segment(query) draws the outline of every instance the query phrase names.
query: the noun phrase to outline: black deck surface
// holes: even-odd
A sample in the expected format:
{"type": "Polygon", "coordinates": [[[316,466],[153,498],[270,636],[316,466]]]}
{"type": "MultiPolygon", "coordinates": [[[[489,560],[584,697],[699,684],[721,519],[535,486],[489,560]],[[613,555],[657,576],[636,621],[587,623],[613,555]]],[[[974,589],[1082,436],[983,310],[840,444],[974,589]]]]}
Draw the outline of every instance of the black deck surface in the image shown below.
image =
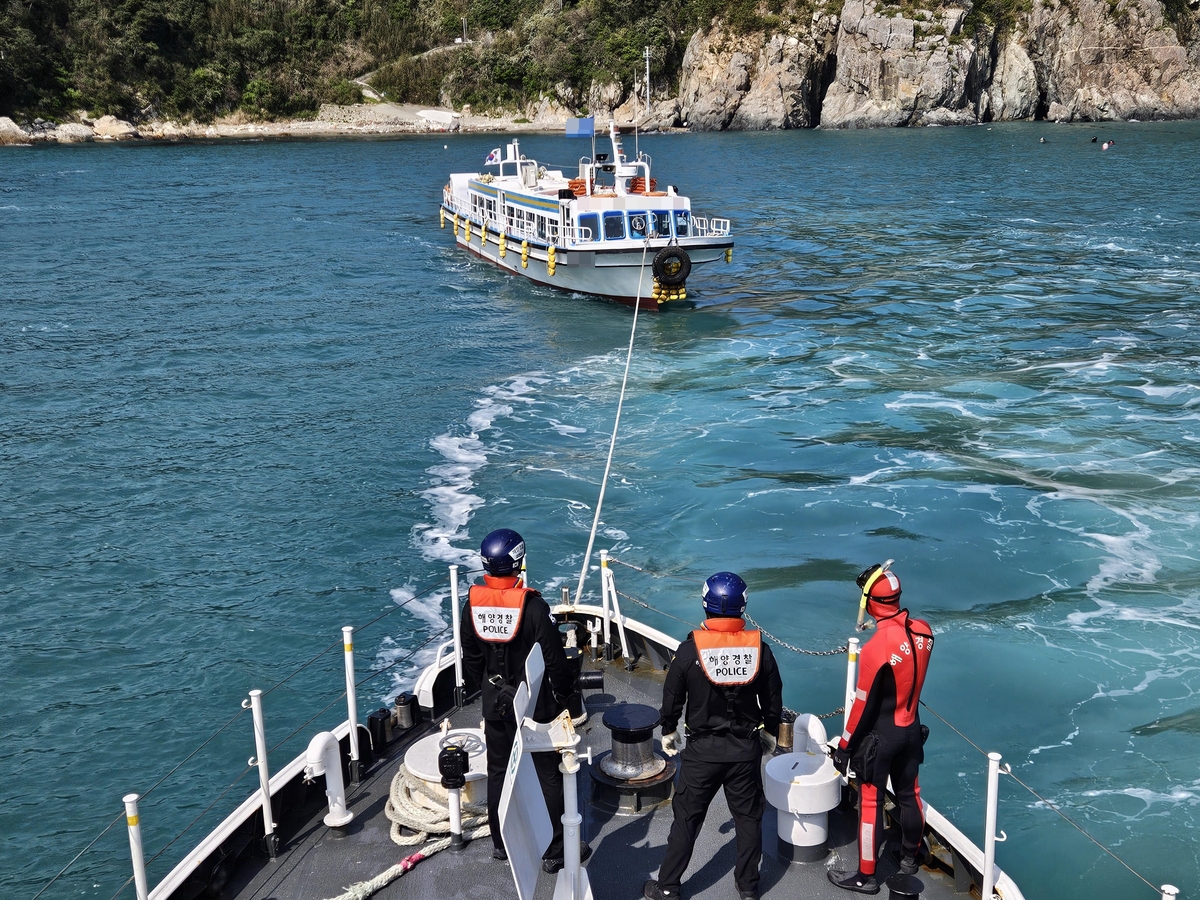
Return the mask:
{"type": "MultiPolygon", "coordinates": [[[[393,749],[350,794],[349,806],[356,819],[345,829],[328,829],[317,815],[286,842],[277,860],[264,862],[256,871],[241,870],[222,895],[239,900],[323,900],[336,897],[352,884],[369,880],[415,851],[392,843],[384,807],[391,781],[403,758],[403,746],[393,749]]],[[[578,776],[584,835],[595,851],[587,866],[595,900],[637,900],[645,881],[656,876],[672,819],[669,802],[651,813],[629,816],[610,814],[590,806],[591,782],[586,761],[578,776]]],[[[518,896],[507,864],[491,859],[491,839],[483,838],[456,855],[447,851],[433,855],[374,895],[381,900],[499,900],[518,896]]],[[[760,890],[763,898],[803,898],[807,900],[847,900],[858,895],[830,885],[826,869],[853,870],[857,863],[854,810],[839,809],[830,814],[830,854],[821,862],[788,864],[778,857],[775,811],[768,805],[764,821],[764,846],[760,890]]],[[[734,900],[734,832],[723,795],[719,794],[711,806],[681,890],[686,900],[734,900]]],[[[662,672],[649,672],[644,661],[631,676],[614,663],[607,666],[605,693],[586,696],[590,720],[579,729],[595,756],[610,749],[610,734],[601,722],[603,712],[617,702],[642,703],[657,707],[661,701],[662,672]]],[[[952,877],[924,868],[919,873],[927,900],[950,900],[956,896],[952,877]]],[[[450,717],[454,726],[479,726],[480,716],[477,704],[450,717]]],[[[556,876],[540,874],[536,900],[552,900],[556,876]]],[[[895,864],[887,853],[879,867],[882,899],[889,895],[881,881],[895,872],[895,864]]]]}

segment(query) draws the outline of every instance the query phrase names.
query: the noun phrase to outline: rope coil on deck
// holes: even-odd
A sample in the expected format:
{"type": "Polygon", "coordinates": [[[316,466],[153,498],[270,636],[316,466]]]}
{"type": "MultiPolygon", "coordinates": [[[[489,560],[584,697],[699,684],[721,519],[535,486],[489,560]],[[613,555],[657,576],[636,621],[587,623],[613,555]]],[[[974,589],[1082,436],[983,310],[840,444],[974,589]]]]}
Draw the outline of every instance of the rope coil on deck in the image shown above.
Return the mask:
{"type": "MultiPolygon", "coordinates": [[[[450,836],[449,808],[440,808],[445,799],[432,790],[424,780],[410,774],[402,763],[392,781],[384,811],[391,823],[390,838],[399,846],[421,848],[373,878],[347,887],[344,892],[328,900],[364,900],[412,869],[421,861],[448,848],[451,842],[450,836]],[[423,796],[438,804],[438,808],[431,808],[417,799],[417,795],[423,796]],[[430,841],[430,835],[446,835],[430,841]],[[413,833],[404,834],[405,828],[413,833]]],[[[462,803],[462,833],[465,840],[470,841],[490,834],[486,803],[462,803]]]]}
{"type": "MultiPolygon", "coordinates": [[[[390,834],[392,841],[401,846],[423,845],[431,835],[450,835],[449,810],[439,806],[447,801],[431,789],[425,781],[409,773],[402,763],[391,783],[388,800],[385,806],[385,814],[392,824],[390,834]],[[439,808],[432,808],[415,798],[419,794],[438,804],[439,808]],[[402,834],[405,827],[413,834],[402,834]]],[[[463,837],[468,840],[490,834],[486,803],[468,803],[461,804],[463,837]]]]}

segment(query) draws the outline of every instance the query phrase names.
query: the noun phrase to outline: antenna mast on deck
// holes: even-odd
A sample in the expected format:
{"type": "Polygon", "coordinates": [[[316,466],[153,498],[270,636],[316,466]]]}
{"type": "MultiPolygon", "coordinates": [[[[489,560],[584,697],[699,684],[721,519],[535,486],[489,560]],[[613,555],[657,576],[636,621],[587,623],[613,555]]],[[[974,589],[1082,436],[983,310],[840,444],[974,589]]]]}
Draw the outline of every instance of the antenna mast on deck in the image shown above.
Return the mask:
{"type": "Polygon", "coordinates": [[[650,109],[650,68],[651,50],[649,46],[645,46],[644,51],[644,56],[646,64],[645,76],[646,84],[646,113],[649,117],[650,109]]]}

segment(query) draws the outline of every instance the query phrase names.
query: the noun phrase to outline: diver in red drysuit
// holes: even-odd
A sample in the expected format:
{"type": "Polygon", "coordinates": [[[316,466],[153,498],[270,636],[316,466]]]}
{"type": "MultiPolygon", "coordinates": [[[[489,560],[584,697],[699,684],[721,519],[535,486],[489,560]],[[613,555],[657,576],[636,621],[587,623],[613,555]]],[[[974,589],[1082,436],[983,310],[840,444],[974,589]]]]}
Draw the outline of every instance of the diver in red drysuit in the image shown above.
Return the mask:
{"type": "Polygon", "coordinates": [[[923,620],[910,618],[907,609],[900,609],[901,582],[893,572],[877,565],[865,570],[858,578],[868,613],[876,620],[877,630],[860,653],[856,691],[846,728],[831,755],[841,773],[852,767],[860,783],[859,868],[853,873],[829,873],[830,881],[846,889],[873,894],[880,890],[875,877],[877,858],[883,831],[885,792],[890,774],[901,828],[900,872],[915,874],[924,827],[918,780],[919,765],[924,761],[923,744],[928,731],[919,722],[918,705],[934,640],[929,624],[923,620]]]}

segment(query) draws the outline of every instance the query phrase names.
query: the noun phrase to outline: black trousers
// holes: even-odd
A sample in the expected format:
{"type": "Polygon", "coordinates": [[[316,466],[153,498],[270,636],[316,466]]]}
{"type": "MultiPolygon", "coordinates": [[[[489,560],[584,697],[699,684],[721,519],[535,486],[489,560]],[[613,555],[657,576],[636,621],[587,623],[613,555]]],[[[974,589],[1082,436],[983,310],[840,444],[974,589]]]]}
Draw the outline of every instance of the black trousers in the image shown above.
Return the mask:
{"type": "Polygon", "coordinates": [[[691,858],[696,838],[704,822],[708,808],[718,789],[723,787],[727,804],[733,817],[736,836],[735,884],[738,890],[757,891],[762,841],[762,821],[765,805],[760,759],[730,762],[715,762],[690,758],[685,749],[675,794],[672,803],[674,819],[669,835],[665,857],[657,880],[664,889],[678,890],[691,858]]]}
{"type": "MultiPolygon", "coordinates": [[[[503,848],[499,819],[499,806],[506,772],[516,733],[517,725],[516,721],[484,719],[484,727],[487,755],[488,783],[487,787],[488,817],[493,843],[496,848],[503,848]]],[[[562,817],[564,813],[563,781],[559,765],[561,757],[557,752],[531,753],[553,827],[552,840],[543,858],[555,859],[564,857],[564,847],[562,817]]]]}

